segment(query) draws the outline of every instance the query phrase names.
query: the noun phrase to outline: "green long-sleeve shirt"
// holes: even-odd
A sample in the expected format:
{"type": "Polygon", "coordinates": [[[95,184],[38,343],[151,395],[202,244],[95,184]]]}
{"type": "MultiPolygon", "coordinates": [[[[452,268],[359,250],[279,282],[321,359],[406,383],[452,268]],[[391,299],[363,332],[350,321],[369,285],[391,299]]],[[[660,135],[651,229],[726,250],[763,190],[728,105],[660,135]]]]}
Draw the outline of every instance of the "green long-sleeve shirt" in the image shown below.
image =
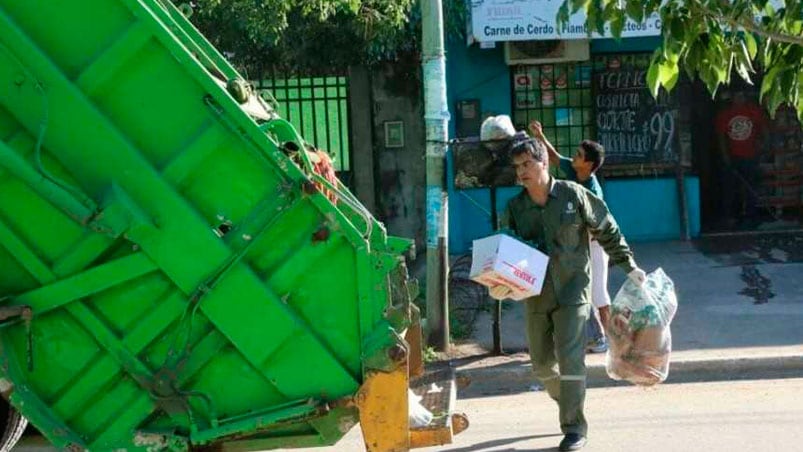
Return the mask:
{"type": "Polygon", "coordinates": [[[604,201],[574,182],[550,180],[551,188],[544,208],[534,203],[525,189],[509,201],[502,219],[503,227],[509,228],[520,238],[534,246],[549,256],[544,292],[539,296],[556,296],[559,304],[570,305],[586,303],[590,297],[590,269],[589,236],[595,238],[609,256],[611,261],[628,273],[636,268],[632,253],[604,201]]]}

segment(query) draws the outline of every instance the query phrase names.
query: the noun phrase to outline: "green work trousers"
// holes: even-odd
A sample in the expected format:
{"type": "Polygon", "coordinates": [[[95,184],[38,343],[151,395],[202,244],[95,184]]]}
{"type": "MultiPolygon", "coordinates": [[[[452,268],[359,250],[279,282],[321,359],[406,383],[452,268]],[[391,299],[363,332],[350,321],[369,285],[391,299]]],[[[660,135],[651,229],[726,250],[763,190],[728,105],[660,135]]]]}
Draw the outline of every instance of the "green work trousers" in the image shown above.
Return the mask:
{"type": "Polygon", "coordinates": [[[585,325],[590,313],[590,305],[586,303],[570,305],[559,304],[554,296],[540,296],[528,300],[526,308],[527,332],[531,361],[535,375],[545,387],[550,397],[558,403],[561,430],[564,434],[575,433],[587,436],[587,423],[583,412],[586,387],[585,346],[585,325]]]}

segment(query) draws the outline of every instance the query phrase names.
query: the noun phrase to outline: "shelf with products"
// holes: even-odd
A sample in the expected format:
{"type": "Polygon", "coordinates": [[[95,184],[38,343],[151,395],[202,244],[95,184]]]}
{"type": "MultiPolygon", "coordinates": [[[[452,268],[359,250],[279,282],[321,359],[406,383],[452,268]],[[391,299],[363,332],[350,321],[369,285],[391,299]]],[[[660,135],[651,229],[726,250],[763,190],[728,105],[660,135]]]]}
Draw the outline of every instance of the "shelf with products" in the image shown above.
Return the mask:
{"type": "Polygon", "coordinates": [[[594,129],[593,104],[591,82],[591,66],[589,62],[576,62],[538,65],[524,65],[513,67],[511,73],[513,88],[513,121],[518,130],[526,129],[531,121],[536,120],[541,123],[546,137],[562,155],[570,157],[583,139],[594,137],[594,129]]]}
{"type": "Polygon", "coordinates": [[[794,179],[776,179],[763,182],[765,186],[776,187],[798,187],[802,185],[798,177],[794,179]]]}
{"type": "Polygon", "coordinates": [[[772,156],[776,155],[787,156],[791,158],[799,157],[803,157],[803,152],[798,151],[793,149],[781,148],[773,148],[766,151],[766,155],[772,156]]]}
{"type": "Polygon", "coordinates": [[[777,111],[775,117],[767,123],[768,148],[764,152],[760,163],[762,178],[759,201],[762,206],[775,208],[779,212],[796,209],[803,213],[803,155],[803,130],[797,120],[795,110],[783,107],[777,111]]]}
{"type": "Polygon", "coordinates": [[[760,198],[758,204],[759,206],[768,207],[780,207],[797,208],[801,206],[799,197],[790,197],[786,198],[782,197],[769,197],[767,198],[760,198]]]}
{"type": "Polygon", "coordinates": [[[792,167],[788,167],[785,169],[763,169],[762,172],[765,176],[784,177],[802,177],[800,167],[796,165],[797,166],[792,167]]]}

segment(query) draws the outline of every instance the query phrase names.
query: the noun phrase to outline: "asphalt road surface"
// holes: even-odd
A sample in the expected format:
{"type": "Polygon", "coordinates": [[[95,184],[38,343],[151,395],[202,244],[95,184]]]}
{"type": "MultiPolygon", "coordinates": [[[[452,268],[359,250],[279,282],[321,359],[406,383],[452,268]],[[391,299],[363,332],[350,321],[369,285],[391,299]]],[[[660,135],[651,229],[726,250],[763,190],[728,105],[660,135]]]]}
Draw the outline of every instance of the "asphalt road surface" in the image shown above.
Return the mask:
{"type": "MultiPolygon", "coordinates": [[[[752,452],[803,451],[803,378],[789,379],[724,381],[700,383],[666,384],[647,389],[630,386],[618,386],[588,389],[586,412],[590,427],[588,443],[583,452],[698,452],[752,452]]],[[[470,428],[455,438],[454,444],[417,450],[429,452],[440,451],[464,452],[485,451],[505,452],[522,451],[554,451],[562,436],[559,431],[556,405],[542,391],[511,394],[458,400],[458,408],[470,417],[470,428]]],[[[292,449],[297,452],[364,452],[360,429],[355,426],[336,446],[311,449],[292,449]]],[[[41,437],[38,441],[29,439],[15,448],[15,452],[41,452],[54,450],[41,437]]]]}
{"type": "MultiPolygon", "coordinates": [[[[803,378],[793,379],[730,381],[660,385],[649,390],[631,386],[588,389],[586,412],[590,427],[589,441],[584,451],[716,452],[803,451],[803,378]]],[[[561,438],[557,417],[557,407],[542,391],[517,394],[458,400],[458,408],[470,417],[470,428],[455,438],[454,444],[416,450],[462,452],[485,451],[505,452],[555,450],[561,438]]],[[[301,450],[305,452],[358,452],[364,450],[360,429],[356,427],[334,447],[301,450]]]]}

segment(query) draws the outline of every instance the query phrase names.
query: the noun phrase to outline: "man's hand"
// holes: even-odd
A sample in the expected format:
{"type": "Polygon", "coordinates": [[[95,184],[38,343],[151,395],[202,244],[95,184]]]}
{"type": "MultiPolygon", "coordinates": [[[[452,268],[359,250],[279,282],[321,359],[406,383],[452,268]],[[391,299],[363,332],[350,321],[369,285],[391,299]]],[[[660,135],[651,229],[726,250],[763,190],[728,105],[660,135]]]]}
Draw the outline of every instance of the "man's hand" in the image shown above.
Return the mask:
{"type": "Polygon", "coordinates": [[[512,293],[511,289],[505,286],[501,285],[497,285],[489,289],[489,293],[491,297],[497,300],[502,300],[509,297],[512,293]]]}
{"type": "Polygon", "coordinates": [[[637,267],[628,274],[627,276],[640,287],[645,283],[646,279],[646,273],[641,269],[637,267]]]}
{"type": "Polygon", "coordinates": [[[536,120],[532,120],[529,124],[528,128],[532,136],[536,138],[540,139],[544,137],[543,128],[540,122],[536,120]]]}
{"type": "Polygon", "coordinates": [[[549,161],[550,165],[558,166],[560,163],[561,156],[549,141],[544,134],[542,125],[538,120],[533,120],[528,124],[529,131],[533,138],[540,141],[544,144],[548,153],[549,161]]]}

